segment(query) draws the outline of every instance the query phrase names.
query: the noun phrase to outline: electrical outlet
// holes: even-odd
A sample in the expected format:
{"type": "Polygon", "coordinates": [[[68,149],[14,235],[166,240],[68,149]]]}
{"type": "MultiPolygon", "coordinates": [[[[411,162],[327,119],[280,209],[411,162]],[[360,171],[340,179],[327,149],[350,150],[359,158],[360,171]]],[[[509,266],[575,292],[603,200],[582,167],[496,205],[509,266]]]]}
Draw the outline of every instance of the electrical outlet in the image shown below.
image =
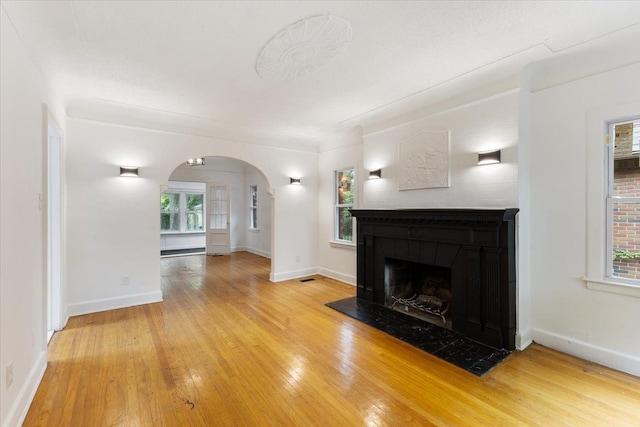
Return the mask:
{"type": "Polygon", "coordinates": [[[300,256],[296,256],[295,259],[296,263],[299,263],[300,261],[300,256]]]}
{"type": "Polygon", "coordinates": [[[6,388],[8,389],[11,385],[13,381],[13,362],[10,362],[6,367],[6,374],[5,378],[6,382],[6,388]]]}
{"type": "Polygon", "coordinates": [[[128,286],[130,283],[130,276],[122,276],[121,284],[124,286],[128,286]]]}

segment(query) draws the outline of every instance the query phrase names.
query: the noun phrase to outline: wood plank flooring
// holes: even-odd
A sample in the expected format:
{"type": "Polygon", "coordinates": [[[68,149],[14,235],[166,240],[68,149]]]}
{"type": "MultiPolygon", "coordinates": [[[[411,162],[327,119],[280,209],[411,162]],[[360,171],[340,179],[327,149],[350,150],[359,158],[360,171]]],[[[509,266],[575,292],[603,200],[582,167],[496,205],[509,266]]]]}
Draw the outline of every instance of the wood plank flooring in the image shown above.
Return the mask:
{"type": "Polygon", "coordinates": [[[297,280],[275,283],[268,282],[269,260],[243,252],[222,257],[192,256],[162,259],[164,302],[71,318],[65,330],[54,335],[49,348],[49,365],[26,418],[24,426],[426,426],[437,425],[482,426],[640,426],[640,379],[535,345],[513,355],[481,379],[327,307],[324,303],[355,295],[355,287],[322,277],[303,283],[297,280]]]}

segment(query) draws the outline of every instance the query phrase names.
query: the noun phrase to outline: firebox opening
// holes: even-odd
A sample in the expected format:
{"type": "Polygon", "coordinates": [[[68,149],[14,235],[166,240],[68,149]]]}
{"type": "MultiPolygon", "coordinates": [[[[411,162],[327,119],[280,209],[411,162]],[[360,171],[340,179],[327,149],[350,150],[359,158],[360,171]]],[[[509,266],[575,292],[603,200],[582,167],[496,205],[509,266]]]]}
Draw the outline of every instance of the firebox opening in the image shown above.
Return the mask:
{"type": "Polygon", "coordinates": [[[452,329],[451,311],[452,303],[451,269],[437,266],[389,258],[385,258],[384,275],[385,297],[384,305],[395,310],[427,321],[448,329],[452,329]]]}

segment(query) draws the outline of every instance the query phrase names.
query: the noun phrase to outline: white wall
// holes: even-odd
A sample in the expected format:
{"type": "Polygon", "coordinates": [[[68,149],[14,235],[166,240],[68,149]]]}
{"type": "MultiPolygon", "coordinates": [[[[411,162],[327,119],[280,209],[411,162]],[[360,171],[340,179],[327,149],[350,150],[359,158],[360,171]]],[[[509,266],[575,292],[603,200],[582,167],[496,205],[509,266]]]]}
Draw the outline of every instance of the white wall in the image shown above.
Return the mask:
{"type": "Polygon", "coordinates": [[[202,156],[216,156],[242,159],[263,171],[276,195],[271,279],[276,281],[304,275],[316,269],[317,227],[317,154],[189,135],[107,124],[69,118],[67,144],[67,220],[70,225],[67,240],[69,302],[71,314],[160,300],[159,231],[158,202],[162,185],[166,184],[179,159],[202,156]],[[119,165],[139,165],[140,177],[136,179],[118,177],[119,165]],[[290,186],[288,176],[297,174],[303,177],[303,186],[290,186]],[[130,284],[123,287],[121,278],[126,275],[130,277],[130,284]]]}
{"type": "MultiPolygon", "coordinates": [[[[353,165],[356,169],[358,184],[357,207],[386,209],[409,208],[495,208],[518,207],[518,163],[517,154],[519,97],[515,91],[498,95],[407,122],[367,133],[366,129],[333,136],[325,144],[319,160],[320,184],[319,265],[323,274],[354,284],[356,274],[355,249],[330,244],[333,234],[333,170],[353,165]],[[399,144],[422,131],[438,131],[451,130],[450,168],[451,172],[450,188],[445,188],[398,191],[399,161],[399,144]],[[477,166],[477,152],[493,149],[502,149],[502,164],[477,166]],[[382,179],[368,180],[368,170],[382,168],[382,179]]],[[[376,129],[382,128],[378,123],[376,129]]]]}
{"type": "MultiPolygon", "coordinates": [[[[604,143],[603,131],[600,135],[588,135],[590,112],[604,108],[632,102],[640,103],[640,63],[569,82],[543,88],[532,93],[523,93],[523,102],[528,104],[530,125],[523,128],[522,143],[527,145],[525,149],[529,155],[521,160],[529,175],[521,180],[520,186],[525,188],[528,198],[525,214],[528,227],[521,241],[521,248],[530,262],[529,268],[521,272],[521,281],[530,287],[532,336],[535,341],[547,346],[625,371],[640,375],[640,341],[637,330],[640,323],[640,301],[637,297],[621,295],[587,289],[583,279],[586,275],[586,249],[588,216],[594,214],[587,210],[587,152],[591,143],[604,143]]],[[[538,72],[545,72],[545,64],[538,64],[526,78],[534,82],[538,72]]],[[[604,130],[604,122],[595,129],[604,130]]]]}
{"type": "Polygon", "coordinates": [[[356,251],[355,240],[353,245],[334,242],[335,232],[334,208],[335,200],[335,171],[353,167],[355,171],[356,191],[354,207],[359,208],[362,203],[363,180],[369,175],[362,167],[362,142],[361,129],[357,128],[347,132],[329,137],[319,157],[319,217],[318,262],[320,274],[354,285],[356,284],[356,251]]]}
{"type": "MultiPolygon", "coordinates": [[[[307,163],[308,169],[301,170],[298,166],[291,166],[286,159],[281,163],[275,159],[271,159],[275,166],[284,165],[284,170],[289,170],[285,184],[272,189],[274,195],[272,215],[273,220],[272,243],[272,271],[270,275],[270,280],[279,281],[318,273],[317,263],[318,249],[318,187],[317,168],[318,157],[315,153],[313,163],[307,163]],[[301,178],[302,185],[289,185],[289,176],[301,178]]],[[[274,183],[272,177],[264,168],[260,168],[265,174],[270,183],[274,183]]]]}
{"type": "Polygon", "coordinates": [[[271,257],[272,233],[272,198],[270,191],[269,184],[263,174],[255,168],[251,167],[247,167],[245,172],[244,179],[243,207],[244,213],[242,227],[246,231],[244,244],[241,249],[269,258],[271,257]],[[257,185],[258,195],[258,204],[257,215],[258,225],[257,230],[249,229],[249,185],[257,185]]]}
{"type": "Polygon", "coordinates": [[[64,133],[64,117],[56,107],[57,103],[47,84],[27,55],[4,10],[0,8],[0,127],[0,354],[0,422],[2,426],[16,426],[22,422],[46,366],[47,301],[46,278],[46,200],[40,210],[39,195],[46,195],[45,159],[46,154],[47,115],[52,114],[64,133]],[[6,367],[13,362],[13,383],[6,388],[6,367]],[[47,114],[44,103],[52,106],[47,114]]]}
{"type": "Polygon", "coordinates": [[[427,116],[408,123],[372,133],[363,132],[364,144],[363,169],[382,169],[382,179],[364,181],[363,208],[491,208],[518,207],[517,151],[518,131],[518,94],[510,92],[427,116]],[[399,191],[398,177],[400,173],[399,156],[399,144],[423,131],[442,131],[451,130],[450,159],[450,188],[443,188],[399,191]],[[477,166],[477,152],[502,149],[502,164],[477,166]]]}

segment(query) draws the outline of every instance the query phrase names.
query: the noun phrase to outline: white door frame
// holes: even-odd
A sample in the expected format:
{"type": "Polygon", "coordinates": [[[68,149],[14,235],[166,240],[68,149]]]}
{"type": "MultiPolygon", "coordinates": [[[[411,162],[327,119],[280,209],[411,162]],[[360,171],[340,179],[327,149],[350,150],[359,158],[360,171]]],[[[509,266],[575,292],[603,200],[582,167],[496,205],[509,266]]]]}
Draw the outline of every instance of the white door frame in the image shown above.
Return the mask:
{"type": "Polygon", "coordinates": [[[61,330],[64,326],[62,298],[64,254],[63,249],[63,197],[64,191],[63,168],[63,142],[62,135],[53,119],[49,117],[47,145],[47,204],[47,260],[47,321],[48,339],[52,336],[53,332],[61,330]]]}

